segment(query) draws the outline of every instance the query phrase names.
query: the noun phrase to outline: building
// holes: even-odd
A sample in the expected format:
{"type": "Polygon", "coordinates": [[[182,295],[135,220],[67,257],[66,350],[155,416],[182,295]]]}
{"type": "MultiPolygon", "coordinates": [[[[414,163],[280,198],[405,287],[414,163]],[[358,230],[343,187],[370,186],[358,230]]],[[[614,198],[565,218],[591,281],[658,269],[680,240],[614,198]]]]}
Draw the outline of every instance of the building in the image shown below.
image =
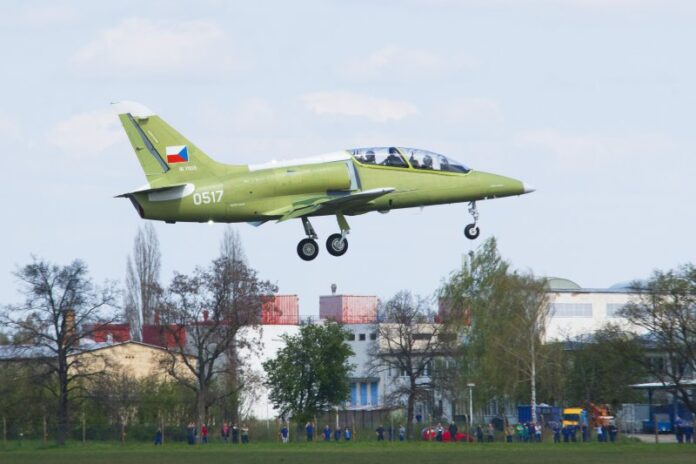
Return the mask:
{"type": "Polygon", "coordinates": [[[608,288],[583,288],[571,280],[559,278],[550,278],[548,295],[550,308],[545,334],[547,341],[558,340],[571,340],[583,335],[592,333],[609,323],[616,324],[628,328],[626,320],[620,316],[620,311],[627,303],[632,302],[637,295],[627,284],[618,284],[608,288]]]}
{"type": "MultiPolygon", "coordinates": [[[[67,357],[75,369],[79,369],[80,373],[89,374],[103,371],[108,375],[114,375],[125,373],[138,380],[153,376],[157,377],[161,380],[173,380],[164,367],[166,359],[169,355],[165,349],[159,346],[129,340],[122,342],[90,342],[82,343],[67,357]]],[[[25,363],[39,360],[44,361],[54,357],[55,353],[43,346],[0,346],[0,361],[25,363]]],[[[184,370],[182,375],[188,375],[184,370]]]]}

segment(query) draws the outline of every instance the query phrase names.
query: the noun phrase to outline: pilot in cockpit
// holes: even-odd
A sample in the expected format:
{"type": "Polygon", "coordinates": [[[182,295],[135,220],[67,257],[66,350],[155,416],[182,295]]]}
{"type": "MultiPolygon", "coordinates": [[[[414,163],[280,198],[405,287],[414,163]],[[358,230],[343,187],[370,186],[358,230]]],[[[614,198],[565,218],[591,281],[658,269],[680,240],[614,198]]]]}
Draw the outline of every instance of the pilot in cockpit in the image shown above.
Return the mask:
{"type": "Polygon", "coordinates": [[[389,150],[389,154],[384,163],[385,165],[390,166],[399,166],[403,165],[403,161],[396,148],[390,146],[389,150]]]}
{"type": "Polygon", "coordinates": [[[375,155],[374,151],[370,150],[368,150],[365,154],[364,158],[364,162],[370,164],[375,164],[376,160],[375,159],[375,155]]]}
{"type": "Polygon", "coordinates": [[[423,159],[422,169],[433,169],[432,158],[430,155],[425,155],[423,159]]]}

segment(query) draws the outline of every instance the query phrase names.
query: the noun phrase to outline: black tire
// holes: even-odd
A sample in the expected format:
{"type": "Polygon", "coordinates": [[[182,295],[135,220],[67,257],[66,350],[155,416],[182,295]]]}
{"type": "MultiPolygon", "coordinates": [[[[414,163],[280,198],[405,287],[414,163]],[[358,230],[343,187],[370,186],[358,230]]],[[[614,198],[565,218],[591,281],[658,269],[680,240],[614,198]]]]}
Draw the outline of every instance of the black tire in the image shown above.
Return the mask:
{"type": "Polygon", "coordinates": [[[331,255],[336,256],[341,256],[347,252],[348,248],[348,241],[344,238],[341,242],[341,234],[332,234],[327,238],[326,245],[327,250],[331,255]]]}
{"type": "Polygon", "coordinates": [[[470,240],[474,240],[479,237],[480,233],[480,230],[477,224],[470,224],[465,227],[464,231],[464,235],[470,240]]]}
{"type": "Polygon", "coordinates": [[[316,258],[319,251],[319,247],[316,241],[310,238],[305,238],[298,243],[297,250],[299,257],[305,261],[310,261],[316,258]]]}

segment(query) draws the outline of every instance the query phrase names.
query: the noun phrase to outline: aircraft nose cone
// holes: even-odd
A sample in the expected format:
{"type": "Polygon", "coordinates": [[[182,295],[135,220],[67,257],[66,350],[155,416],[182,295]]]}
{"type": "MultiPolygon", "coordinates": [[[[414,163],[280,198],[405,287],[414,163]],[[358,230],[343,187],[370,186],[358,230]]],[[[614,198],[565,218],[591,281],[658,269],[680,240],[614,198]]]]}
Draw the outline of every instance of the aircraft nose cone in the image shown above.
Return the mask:
{"type": "Polygon", "coordinates": [[[536,189],[531,185],[525,182],[523,182],[523,193],[530,193],[535,191],[536,189]]]}

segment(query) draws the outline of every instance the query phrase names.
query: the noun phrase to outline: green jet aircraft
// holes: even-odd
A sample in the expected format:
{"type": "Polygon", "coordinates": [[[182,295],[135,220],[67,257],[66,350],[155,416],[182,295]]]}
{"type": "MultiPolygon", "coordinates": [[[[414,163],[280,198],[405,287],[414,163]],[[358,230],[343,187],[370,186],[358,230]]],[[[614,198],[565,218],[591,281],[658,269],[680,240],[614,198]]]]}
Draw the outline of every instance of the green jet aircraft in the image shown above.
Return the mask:
{"type": "Polygon", "coordinates": [[[327,251],[334,256],[342,256],[348,249],[347,235],[350,229],[345,217],[375,211],[386,213],[393,209],[464,202],[468,202],[473,221],[463,230],[467,238],[476,239],[480,234],[476,201],[523,194],[534,191],[529,185],[511,178],[470,169],[461,163],[445,156],[424,150],[400,147],[383,147],[351,149],[312,158],[251,165],[231,165],[218,163],[147,108],[137,103],[124,102],[116,104],[117,112],[147,179],[148,185],[118,196],[130,199],[141,218],[168,222],[247,222],[257,225],[273,220],[301,219],[307,237],[298,243],[297,252],[302,260],[311,261],[318,255],[317,235],[308,218],[314,216],[336,215],[340,232],[330,235],[326,242],[327,251]]]}

